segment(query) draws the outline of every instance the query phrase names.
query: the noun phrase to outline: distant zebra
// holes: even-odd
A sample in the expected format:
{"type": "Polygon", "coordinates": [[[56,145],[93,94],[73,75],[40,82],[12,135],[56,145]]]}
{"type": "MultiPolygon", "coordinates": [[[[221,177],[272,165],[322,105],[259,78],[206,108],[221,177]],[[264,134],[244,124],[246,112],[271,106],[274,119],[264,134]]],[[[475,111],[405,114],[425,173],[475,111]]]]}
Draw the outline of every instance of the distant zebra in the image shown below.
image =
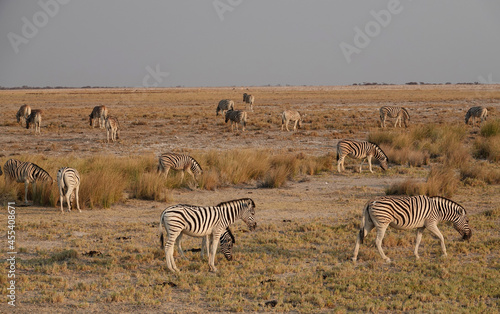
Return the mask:
{"type": "Polygon", "coordinates": [[[198,177],[202,174],[202,169],[199,163],[195,159],[190,156],[182,154],[172,153],[166,153],[159,156],[159,162],[157,168],[157,172],[159,173],[163,172],[166,179],[170,169],[182,171],[181,183],[184,178],[184,171],[188,172],[193,178],[196,181],[198,177]]]}
{"type": "MultiPolygon", "coordinates": [[[[233,259],[232,254],[232,250],[234,242],[235,244],[235,239],[229,227],[228,227],[221,236],[219,240],[220,250],[224,255],[227,260],[230,261],[233,259]]],[[[208,235],[202,238],[201,253],[201,257],[203,257],[205,253],[209,251],[209,242],[208,235]]],[[[180,255],[185,258],[181,244],[181,240],[179,236],[177,243],[180,255]]]]}
{"type": "Polygon", "coordinates": [[[474,125],[476,120],[476,118],[481,118],[480,123],[481,123],[486,120],[488,112],[486,108],[480,106],[476,106],[469,109],[465,116],[465,124],[469,124],[469,119],[472,118],[472,125],[474,125]]]}
{"type": "Polygon", "coordinates": [[[11,181],[15,181],[19,183],[25,183],[25,203],[28,203],[27,199],[28,187],[29,183],[33,183],[32,184],[34,194],[36,190],[36,181],[48,181],[50,184],[54,181],[48,172],[47,172],[37,165],[33,163],[29,162],[24,162],[14,159],[10,159],[6,161],[3,168],[5,176],[5,184],[8,185],[11,181]]]}
{"type": "Polygon", "coordinates": [[[77,209],[81,212],[79,205],[79,196],[80,176],[77,170],[72,168],[64,167],[59,169],[57,175],[57,181],[59,189],[61,208],[61,212],[64,212],[63,207],[64,200],[62,196],[65,196],[68,207],[68,212],[71,212],[71,201],[73,193],[74,193],[76,199],[76,203],[77,209]]]}
{"type": "Polygon", "coordinates": [[[344,160],[346,156],[358,159],[362,159],[360,166],[360,173],[362,168],[362,164],[364,163],[364,159],[368,159],[369,169],[371,173],[373,173],[371,159],[374,158],[380,161],[380,166],[384,171],[388,169],[388,158],[379,146],[373,143],[364,141],[346,140],[340,140],[337,145],[337,151],[338,171],[340,174],[341,170],[345,170],[344,164],[344,160]]]}
{"type": "Polygon", "coordinates": [[[30,129],[30,125],[34,125],[35,132],[35,136],[38,132],[38,134],[41,134],[42,111],[42,110],[37,109],[33,109],[35,110],[32,110],[30,115],[26,119],[26,129],[30,129]]]}
{"type": "Polygon", "coordinates": [[[111,138],[112,142],[115,142],[119,137],[120,128],[118,119],[115,117],[110,116],[106,118],[106,124],[105,122],[107,137],[107,141],[109,144],[109,139],[111,135],[111,138]]]}
{"type": "Polygon", "coordinates": [[[26,104],[21,106],[16,114],[16,118],[18,123],[21,124],[21,117],[23,117],[25,121],[30,115],[31,113],[31,107],[28,105],[26,104]]]}
{"type": "Polygon", "coordinates": [[[92,128],[94,128],[94,122],[97,118],[99,123],[100,128],[104,128],[105,126],[105,121],[108,115],[108,111],[106,107],[107,106],[102,105],[100,106],[94,106],[93,110],[89,116],[89,123],[92,128]]]}
{"type": "Polygon", "coordinates": [[[391,106],[384,106],[380,108],[380,115],[381,125],[384,129],[386,126],[386,121],[387,117],[393,118],[397,118],[396,119],[394,126],[395,127],[396,127],[399,121],[399,127],[401,127],[401,121],[402,119],[406,128],[408,127],[408,123],[410,120],[410,116],[406,108],[401,107],[391,106]]]}
{"type": "Polygon", "coordinates": [[[220,111],[224,116],[224,112],[228,110],[234,110],[234,101],[232,100],[226,99],[222,99],[218,104],[216,111],[216,115],[218,116],[220,111]]]}
{"type": "Polygon", "coordinates": [[[236,129],[238,132],[238,124],[239,122],[242,126],[242,131],[246,131],[245,130],[247,119],[247,114],[245,111],[235,110],[229,110],[226,112],[225,119],[225,123],[227,123],[230,119],[231,123],[231,128],[233,132],[235,130],[233,129],[234,125],[236,125],[236,129]]]}
{"type": "Polygon", "coordinates": [[[209,270],[215,273],[217,270],[214,264],[218,241],[225,230],[238,219],[242,219],[246,223],[250,230],[254,230],[257,225],[254,218],[255,214],[255,205],[254,200],[247,198],[220,203],[217,206],[205,207],[181,204],[171,206],[165,209],[161,214],[159,227],[160,235],[161,247],[165,250],[167,266],[170,271],[175,272],[180,270],[176,266],[173,256],[174,245],[183,234],[196,237],[210,236],[209,259],[209,270]],[[166,231],[168,240],[164,241],[163,227],[166,231]]]}
{"type": "Polygon", "coordinates": [[[469,226],[465,209],[460,205],[450,200],[440,197],[429,197],[421,195],[419,196],[387,196],[375,198],[367,202],[363,210],[361,226],[356,242],[352,260],[356,262],[360,243],[363,243],[363,239],[373,227],[377,229],[376,244],[378,250],[381,256],[387,263],[391,261],[384,253],[381,246],[386,229],[390,226],[397,229],[409,230],[410,229],[417,229],[416,243],[414,253],[417,259],[419,258],[418,251],[424,229],[426,228],[432,233],[439,238],[443,255],[447,256],[444,240],[443,236],[436,225],[442,221],[448,221],[452,222],[454,227],[462,236],[464,240],[470,239],[472,232],[469,226]]]}
{"type": "Polygon", "coordinates": [[[254,96],[246,93],[244,93],[243,96],[243,102],[250,104],[250,110],[253,111],[254,96]]]}
{"type": "Polygon", "coordinates": [[[281,128],[282,132],[285,125],[287,132],[288,130],[289,132],[288,125],[290,121],[294,121],[294,126],[293,130],[296,131],[297,129],[297,124],[300,129],[302,126],[302,119],[298,111],[292,110],[284,110],[282,114],[282,119],[281,128]]]}

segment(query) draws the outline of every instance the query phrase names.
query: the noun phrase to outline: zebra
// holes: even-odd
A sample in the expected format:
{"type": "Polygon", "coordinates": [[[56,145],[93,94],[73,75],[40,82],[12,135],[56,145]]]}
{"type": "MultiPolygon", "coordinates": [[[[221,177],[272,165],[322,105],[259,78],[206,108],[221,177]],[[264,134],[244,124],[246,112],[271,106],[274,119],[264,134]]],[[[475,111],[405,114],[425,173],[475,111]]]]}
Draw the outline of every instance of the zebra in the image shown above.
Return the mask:
{"type": "Polygon", "coordinates": [[[25,183],[25,203],[28,203],[27,199],[28,187],[29,183],[32,183],[33,193],[36,191],[36,181],[47,181],[52,184],[54,181],[48,172],[43,169],[37,165],[33,163],[29,162],[25,162],[14,159],[8,159],[5,163],[3,168],[5,173],[5,184],[8,185],[11,180],[20,183],[25,183]]]}
{"type": "Polygon", "coordinates": [[[110,134],[112,142],[115,142],[118,138],[119,140],[119,131],[120,133],[119,126],[119,122],[117,118],[116,117],[108,116],[105,121],[107,137],[107,142],[109,143],[110,134]]]}
{"type": "Polygon", "coordinates": [[[465,124],[469,124],[469,121],[472,116],[472,125],[474,125],[477,117],[481,119],[480,123],[481,123],[486,120],[488,112],[486,108],[480,106],[476,106],[469,109],[465,116],[465,124]]]}
{"type": "Polygon", "coordinates": [[[35,132],[35,136],[38,132],[38,134],[41,134],[41,128],[42,114],[42,110],[37,109],[33,109],[35,110],[32,110],[30,115],[26,118],[26,129],[30,129],[30,125],[34,125],[35,132]]]}
{"type": "Polygon", "coordinates": [[[469,224],[465,209],[457,203],[448,199],[439,196],[431,197],[421,195],[419,196],[386,196],[375,198],[367,202],[363,209],[361,225],[356,241],[352,260],[356,261],[360,244],[371,229],[376,228],[377,231],[376,242],[377,249],[381,256],[387,263],[391,261],[384,253],[381,246],[386,229],[390,226],[397,229],[404,230],[417,229],[416,242],[414,254],[419,260],[418,250],[425,227],[432,233],[439,238],[443,256],[447,256],[444,240],[443,236],[436,225],[442,221],[451,221],[454,227],[462,236],[463,240],[469,240],[472,233],[469,224]]]}
{"type": "Polygon", "coordinates": [[[22,116],[25,120],[30,116],[31,112],[31,108],[29,105],[25,104],[21,106],[16,114],[16,118],[18,123],[21,124],[21,118],[22,116]]]}
{"type": "MultiPolygon", "coordinates": [[[[221,236],[219,240],[220,250],[228,261],[230,261],[233,259],[232,252],[233,245],[235,242],[235,238],[228,226],[221,236]]],[[[209,246],[208,235],[203,237],[202,241],[201,250],[201,257],[203,258],[204,253],[209,251],[209,246]]],[[[181,245],[181,238],[177,241],[179,253],[182,257],[186,258],[183,252],[181,245]]]]}
{"type": "Polygon", "coordinates": [[[68,212],[71,212],[71,202],[70,197],[74,194],[76,198],[76,205],[79,212],[81,212],[79,205],[79,193],[80,179],[80,175],[76,169],[71,168],[67,167],[63,167],[58,170],[57,177],[57,181],[59,189],[61,208],[61,212],[64,212],[63,207],[64,200],[63,199],[63,195],[65,196],[68,207],[68,212]]]}
{"type": "Polygon", "coordinates": [[[216,115],[218,116],[220,111],[224,116],[224,112],[228,110],[234,110],[234,101],[232,100],[226,99],[222,99],[218,104],[216,111],[216,115]]]}
{"type": "Polygon", "coordinates": [[[369,169],[371,173],[373,173],[371,159],[374,158],[380,161],[380,165],[383,171],[388,170],[388,159],[386,155],[379,146],[373,143],[365,141],[345,140],[340,140],[337,145],[337,151],[338,171],[340,174],[341,170],[345,170],[344,164],[344,160],[346,156],[352,157],[353,158],[362,159],[362,161],[359,168],[361,173],[362,166],[364,159],[368,159],[369,169]]]}
{"type": "Polygon", "coordinates": [[[108,111],[106,107],[107,106],[102,105],[100,106],[94,106],[93,110],[89,116],[89,123],[92,128],[94,128],[94,123],[95,119],[98,119],[100,128],[104,128],[105,126],[105,121],[108,115],[108,111]]]}
{"type": "Polygon", "coordinates": [[[234,131],[234,125],[236,125],[236,129],[238,132],[238,123],[242,124],[242,131],[246,131],[245,130],[247,119],[247,114],[245,111],[235,110],[229,110],[226,112],[225,119],[225,123],[227,123],[230,119],[231,121],[231,130],[234,131]]]}
{"type": "Polygon", "coordinates": [[[282,114],[282,119],[281,128],[282,132],[285,125],[287,131],[289,131],[288,127],[289,121],[293,121],[295,122],[293,130],[296,131],[297,129],[297,124],[300,129],[302,126],[302,119],[298,111],[292,110],[284,110],[282,114]]]}
{"type": "Polygon", "coordinates": [[[195,182],[202,173],[202,169],[199,163],[195,159],[190,156],[182,154],[172,153],[166,153],[159,156],[159,160],[157,168],[157,172],[159,173],[163,172],[166,179],[171,168],[175,170],[182,170],[181,183],[183,182],[185,170],[194,178],[195,182]]]}
{"type": "Polygon", "coordinates": [[[243,96],[243,102],[246,103],[250,104],[250,110],[253,111],[254,96],[246,93],[244,93],[243,96]]]}
{"type": "Polygon", "coordinates": [[[161,247],[165,251],[167,267],[170,271],[175,272],[180,271],[176,266],[173,256],[174,245],[183,234],[196,237],[202,237],[209,236],[210,244],[208,253],[209,259],[209,270],[215,273],[217,270],[214,264],[215,260],[215,253],[219,242],[214,239],[219,239],[226,228],[232,224],[238,219],[242,219],[246,223],[250,230],[256,229],[255,214],[255,204],[253,200],[249,198],[244,198],[220,203],[216,206],[204,207],[182,204],[174,205],[166,208],[161,214],[159,227],[161,247]],[[163,227],[167,234],[166,245],[164,240],[163,227]]]}
{"type": "Polygon", "coordinates": [[[395,122],[394,127],[396,127],[399,121],[399,127],[401,127],[401,120],[403,120],[406,129],[408,127],[408,123],[410,120],[410,116],[406,108],[394,106],[384,106],[380,108],[380,113],[381,127],[385,128],[386,126],[386,121],[387,117],[393,118],[397,118],[395,122]]]}

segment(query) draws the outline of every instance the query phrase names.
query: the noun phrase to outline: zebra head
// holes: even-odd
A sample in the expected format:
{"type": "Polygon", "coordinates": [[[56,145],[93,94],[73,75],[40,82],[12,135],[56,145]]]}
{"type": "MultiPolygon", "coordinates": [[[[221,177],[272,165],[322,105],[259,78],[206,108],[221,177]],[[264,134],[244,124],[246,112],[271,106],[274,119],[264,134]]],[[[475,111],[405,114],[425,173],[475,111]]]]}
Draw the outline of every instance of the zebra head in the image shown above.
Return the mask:
{"type": "Polygon", "coordinates": [[[233,109],[230,109],[226,111],[225,118],[225,122],[226,124],[229,120],[229,117],[230,115],[233,111],[233,109]]]}
{"type": "Polygon", "coordinates": [[[255,214],[255,204],[253,200],[249,198],[241,199],[242,203],[242,207],[243,207],[241,214],[241,218],[247,225],[251,231],[255,230],[257,225],[254,218],[255,214]]]}
{"type": "Polygon", "coordinates": [[[402,108],[403,112],[403,122],[405,126],[406,129],[409,126],[410,116],[407,110],[405,109],[407,108],[402,108]]]}
{"type": "Polygon", "coordinates": [[[388,160],[386,156],[385,158],[380,160],[380,165],[382,169],[382,170],[386,171],[388,168],[388,160]]]}
{"type": "Polygon", "coordinates": [[[464,240],[468,240],[471,238],[472,232],[469,226],[469,221],[464,208],[460,207],[457,214],[457,218],[453,223],[454,228],[462,235],[462,239],[464,240]]]}
{"type": "Polygon", "coordinates": [[[220,241],[220,250],[224,255],[227,260],[230,261],[233,259],[232,252],[233,244],[235,243],[235,239],[234,236],[229,228],[227,228],[225,233],[221,236],[220,241]]]}

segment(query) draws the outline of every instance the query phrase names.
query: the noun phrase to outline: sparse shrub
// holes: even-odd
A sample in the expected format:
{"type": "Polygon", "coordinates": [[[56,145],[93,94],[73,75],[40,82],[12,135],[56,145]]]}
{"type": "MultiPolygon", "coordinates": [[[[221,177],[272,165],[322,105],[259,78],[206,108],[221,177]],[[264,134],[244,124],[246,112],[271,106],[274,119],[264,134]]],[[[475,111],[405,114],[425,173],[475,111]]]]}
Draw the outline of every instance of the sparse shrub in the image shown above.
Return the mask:
{"type": "Polygon", "coordinates": [[[490,161],[496,162],[500,161],[500,134],[495,136],[491,136],[486,138],[479,138],[474,142],[473,147],[473,156],[476,158],[481,158],[486,159],[490,161]]]}
{"type": "Polygon", "coordinates": [[[132,184],[132,197],[140,199],[160,201],[168,201],[172,199],[169,193],[166,185],[166,181],[164,177],[155,173],[147,172],[139,174],[132,184]]]}
{"type": "Polygon", "coordinates": [[[416,195],[439,196],[451,197],[457,190],[459,182],[458,178],[453,169],[446,167],[432,167],[428,176],[426,182],[416,182],[415,180],[409,179],[402,182],[393,184],[388,188],[386,190],[386,195],[409,195],[411,196],[416,195]]]}
{"type": "Polygon", "coordinates": [[[386,195],[405,195],[412,196],[425,194],[425,187],[423,182],[418,182],[413,179],[408,179],[404,181],[399,183],[395,183],[393,184],[385,190],[386,195]]]}
{"type": "Polygon", "coordinates": [[[495,119],[497,120],[491,120],[486,122],[481,128],[480,132],[481,136],[485,137],[489,137],[496,136],[500,134],[500,119],[495,119]]]}
{"type": "Polygon", "coordinates": [[[282,164],[272,169],[268,172],[264,178],[263,182],[259,185],[259,187],[264,188],[278,188],[284,186],[289,176],[291,171],[287,165],[282,164]]]}
{"type": "Polygon", "coordinates": [[[71,259],[76,259],[78,258],[78,254],[75,250],[71,249],[67,250],[65,250],[52,254],[51,258],[51,261],[58,262],[65,261],[71,259]]]}
{"type": "Polygon", "coordinates": [[[500,169],[493,169],[491,165],[486,162],[470,162],[465,164],[464,164],[459,167],[460,176],[460,180],[469,185],[474,185],[475,179],[485,183],[490,184],[500,184],[500,169]]]}

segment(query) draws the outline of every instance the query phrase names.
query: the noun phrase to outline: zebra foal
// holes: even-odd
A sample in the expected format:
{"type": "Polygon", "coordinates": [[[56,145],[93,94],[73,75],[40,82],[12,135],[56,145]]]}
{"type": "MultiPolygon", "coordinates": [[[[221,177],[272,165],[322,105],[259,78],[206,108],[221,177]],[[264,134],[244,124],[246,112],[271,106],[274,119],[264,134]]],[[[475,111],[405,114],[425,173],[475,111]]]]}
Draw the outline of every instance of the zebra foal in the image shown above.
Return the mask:
{"type": "Polygon", "coordinates": [[[374,158],[379,160],[381,167],[384,171],[388,169],[388,158],[379,146],[373,143],[364,141],[346,140],[340,140],[337,145],[337,151],[338,171],[340,174],[341,170],[345,170],[344,164],[344,160],[346,156],[358,159],[363,159],[359,167],[359,171],[361,172],[364,159],[368,159],[369,169],[371,173],[373,173],[371,159],[374,158]]]}
{"type": "Polygon", "coordinates": [[[198,177],[202,174],[202,169],[199,163],[195,159],[190,156],[182,154],[172,153],[166,153],[159,156],[159,160],[157,168],[157,173],[164,173],[165,179],[167,178],[170,169],[182,171],[181,182],[182,183],[184,179],[184,173],[187,172],[194,178],[192,179],[196,181],[198,177]]]}
{"type": "Polygon", "coordinates": [[[488,112],[486,108],[480,106],[477,106],[470,108],[467,112],[465,116],[465,124],[469,124],[469,121],[471,117],[472,119],[472,125],[474,125],[476,120],[476,118],[480,118],[480,123],[481,123],[486,120],[488,112]]]}
{"type": "Polygon", "coordinates": [[[76,169],[71,168],[67,167],[62,167],[64,168],[59,169],[57,175],[57,181],[59,189],[61,208],[61,212],[64,212],[63,207],[64,200],[63,196],[65,197],[68,207],[68,212],[71,212],[71,197],[74,193],[76,200],[76,205],[79,212],[81,212],[79,205],[79,193],[80,179],[80,175],[76,169]]]}
{"type": "Polygon", "coordinates": [[[292,110],[284,110],[282,114],[282,119],[281,128],[282,132],[285,125],[287,131],[289,131],[288,126],[288,125],[290,121],[294,121],[294,126],[293,130],[296,131],[297,129],[297,125],[300,129],[302,126],[302,119],[298,111],[292,110]]]}
{"type": "Polygon", "coordinates": [[[231,120],[231,127],[232,133],[234,130],[234,125],[236,125],[236,129],[238,132],[238,123],[242,125],[242,131],[246,131],[245,130],[247,119],[247,114],[245,111],[233,110],[229,110],[226,112],[225,119],[225,123],[226,123],[231,120]]]}
{"type": "Polygon", "coordinates": [[[439,238],[443,256],[447,256],[444,240],[443,236],[436,225],[442,221],[451,221],[454,227],[462,236],[464,240],[469,240],[472,233],[465,210],[461,205],[443,197],[429,197],[421,195],[419,196],[387,196],[375,198],[367,202],[363,209],[362,220],[360,230],[356,240],[352,261],[356,261],[359,249],[359,245],[363,242],[364,237],[374,228],[376,228],[377,233],[375,242],[379,253],[383,259],[387,262],[391,261],[384,253],[381,246],[386,230],[389,226],[401,230],[417,229],[416,242],[414,253],[417,259],[419,259],[418,250],[424,229],[428,229],[432,233],[439,238]]]}
{"type": "Polygon", "coordinates": [[[31,182],[32,184],[34,194],[36,190],[36,181],[45,181],[51,183],[54,181],[47,171],[35,164],[30,162],[24,162],[14,159],[10,159],[5,162],[3,167],[5,176],[5,183],[6,185],[10,184],[10,181],[14,181],[20,183],[25,183],[25,203],[28,203],[27,199],[28,187],[31,182]]]}
{"type": "Polygon", "coordinates": [[[386,127],[386,121],[387,117],[393,118],[397,118],[396,119],[394,126],[395,127],[396,127],[399,121],[399,127],[401,127],[401,121],[403,120],[406,129],[408,127],[408,123],[410,120],[410,116],[406,108],[401,107],[391,106],[384,106],[380,108],[380,113],[381,127],[384,128],[386,127]]]}
{"type": "MultiPolygon", "coordinates": [[[[220,250],[228,261],[230,261],[233,259],[232,252],[233,244],[235,243],[235,239],[229,227],[228,227],[221,236],[219,240],[220,250]]],[[[208,235],[204,237],[203,236],[200,253],[201,258],[203,258],[204,254],[209,251],[209,240],[208,235]]],[[[181,245],[181,241],[182,233],[178,239],[177,243],[179,252],[182,257],[186,258],[183,252],[181,245]]]]}
{"type": "Polygon", "coordinates": [[[89,116],[89,123],[92,128],[94,128],[94,123],[96,119],[98,120],[100,128],[104,128],[106,119],[108,116],[108,111],[106,107],[107,106],[102,105],[100,106],[95,106],[89,116]]]}
{"type": "Polygon", "coordinates": [[[216,111],[216,115],[218,116],[221,111],[224,116],[224,112],[230,110],[234,110],[234,100],[224,99],[220,101],[219,102],[216,111]]]}
{"type": "Polygon", "coordinates": [[[253,111],[254,96],[246,93],[244,93],[243,96],[243,102],[249,104],[250,104],[250,110],[253,111]]]}
{"type": "Polygon", "coordinates": [[[218,205],[209,207],[204,207],[182,204],[174,205],[166,208],[161,214],[159,227],[161,247],[165,250],[167,267],[172,272],[180,271],[176,266],[173,256],[174,245],[182,235],[187,235],[197,237],[203,237],[208,236],[210,244],[208,252],[209,266],[210,271],[216,272],[217,270],[214,264],[218,241],[223,233],[228,227],[239,219],[243,220],[252,231],[256,228],[255,215],[255,204],[253,200],[248,198],[244,198],[220,203],[218,205]],[[164,239],[163,228],[166,232],[166,242],[164,239]]]}
{"type": "Polygon", "coordinates": [[[26,119],[26,129],[30,129],[30,125],[34,125],[35,132],[35,136],[38,132],[38,134],[41,134],[41,128],[42,114],[42,110],[37,109],[33,109],[35,110],[32,110],[30,115],[26,119]]]}
{"type": "Polygon", "coordinates": [[[111,138],[112,142],[115,142],[118,138],[119,140],[119,122],[117,118],[115,117],[110,116],[106,118],[105,122],[107,138],[107,142],[109,143],[109,139],[111,135],[111,138]]]}
{"type": "Polygon", "coordinates": [[[16,114],[16,118],[18,123],[21,124],[21,118],[22,116],[25,120],[30,116],[31,112],[31,108],[29,105],[25,104],[21,106],[16,114]]]}

